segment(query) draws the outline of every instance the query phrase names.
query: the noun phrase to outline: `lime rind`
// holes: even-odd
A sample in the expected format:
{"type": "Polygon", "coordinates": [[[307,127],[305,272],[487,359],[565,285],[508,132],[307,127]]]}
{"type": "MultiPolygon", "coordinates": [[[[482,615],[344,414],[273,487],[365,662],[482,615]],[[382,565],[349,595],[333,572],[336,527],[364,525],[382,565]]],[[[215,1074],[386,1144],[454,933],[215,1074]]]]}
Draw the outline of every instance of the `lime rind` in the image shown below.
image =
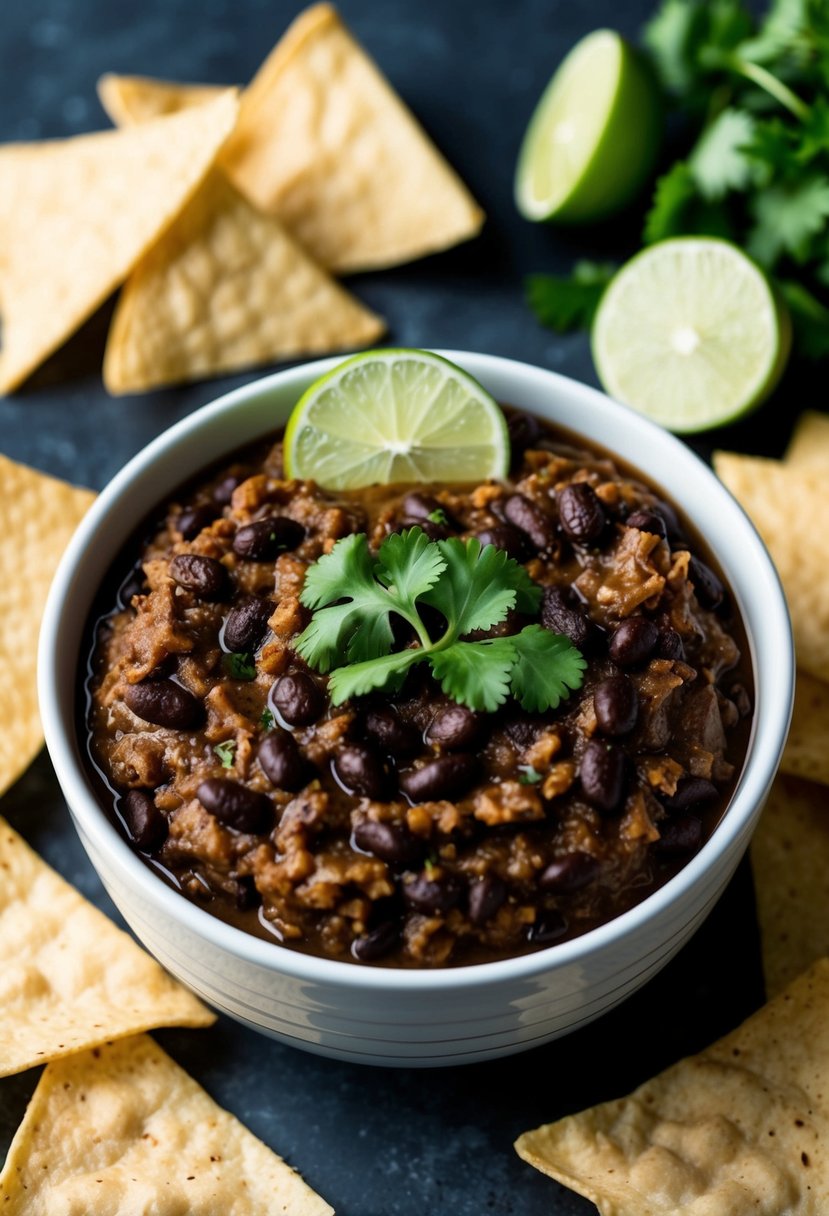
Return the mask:
{"type": "Polygon", "coordinates": [[[681,237],[660,242],[640,252],[620,269],[605,291],[595,317],[592,334],[593,357],[600,380],[610,395],[674,432],[688,434],[729,424],[755,409],[774,388],[786,364],[791,342],[789,312],[761,269],[737,247],[719,238],[681,237]]]}
{"type": "Polygon", "coordinates": [[[285,436],[286,474],[316,481],[326,488],[344,490],[399,482],[470,481],[506,476],[509,464],[509,441],[504,415],[494,400],[470,375],[447,360],[431,352],[403,349],[367,351],[348,359],[314,383],[300,399],[289,420],[285,436]]]}
{"type": "Polygon", "coordinates": [[[529,220],[579,224],[592,222],[624,207],[638,192],[654,166],[663,126],[660,94],[649,67],[633,47],[615,31],[604,29],[595,31],[577,43],[554,74],[535,109],[521,146],[515,180],[515,202],[522,215],[529,220]]]}

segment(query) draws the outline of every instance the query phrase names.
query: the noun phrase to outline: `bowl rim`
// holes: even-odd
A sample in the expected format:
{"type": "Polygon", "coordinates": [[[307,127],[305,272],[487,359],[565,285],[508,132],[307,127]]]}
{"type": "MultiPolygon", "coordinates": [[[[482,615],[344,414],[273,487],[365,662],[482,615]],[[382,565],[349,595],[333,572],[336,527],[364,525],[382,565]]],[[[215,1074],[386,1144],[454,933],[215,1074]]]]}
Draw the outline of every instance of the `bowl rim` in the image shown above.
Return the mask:
{"type": "MultiPolygon", "coordinates": [[[[755,597],[763,595],[764,629],[776,632],[779,661],[771,673],[761,672],[756,644],[744,603],[740,606],[750,646],[756,693],[761,693],[761,676],[772,684],[756,700],[754,721],[745,764],[727,810],[704,845],[672,878],[633,907],[581,935],[537,951],[490,962],[427,969],[360,966],[283,947],[231,925],[181,895],[141,860],[107,817],[74,750],[75,716],[66,724],[60,709],[62,683],[56,659],[64,613],[75,567],[94,542],[112,510],[120,506],[133,481],[162,455],[238,405],[249,404],[276,389],[297,388],[297,400],[303,388],[343,360],[341,355],[300,364],[251,381],[199,407],[154,438],[125,464],[98,496],[69,543],[53,579],[41,625],[38,652],[38,696],[46,744],[72,818],[85,846],[108,856],[120,878],[161,916],[233,957],[284,977],[350,989],[423,994],[507,984],[556,971],[612,947],[674,907],[714,866],[717,857],[743,847],[777,769],[791,718],[794,687],[794,652],[790,621],[780,580],[761,538],[742,507],[693,450],[663,428],[590,386],[554,371],[501,356],[437,348],[435,352],[457,363],[485,383],[488,376],[534,379],[556,392],[580,399],[586,410],[609,419],[624,410],[628,425],[703,481],[726,515],[727,526],[741,529],[745,556],[751,567],[751,581],[727,570],[729,581],[755,597]]],[[[649,482],[661,480],[634,460],[633,464],[649,482]]],[[[72,664],[74,685],[83,656],[72,664]]],[[[521,408],[520,389],[514,404],[521,408]]]]}

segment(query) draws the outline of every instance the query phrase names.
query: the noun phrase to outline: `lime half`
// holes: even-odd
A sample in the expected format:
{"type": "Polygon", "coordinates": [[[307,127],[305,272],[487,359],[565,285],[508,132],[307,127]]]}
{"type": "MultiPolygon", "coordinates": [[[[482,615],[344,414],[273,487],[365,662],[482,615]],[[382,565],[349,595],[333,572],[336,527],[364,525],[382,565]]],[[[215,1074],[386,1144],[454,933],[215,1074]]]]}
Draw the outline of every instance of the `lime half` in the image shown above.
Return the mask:
{"type": "Polygon", "coordinates": [[[340,490],[403,482],[469,481],[506,476],[509,465],[509,441],[504,415],[493,398],[466,372],[442,357],[422,350],[390,349],[365,352],[344,361],[308,388],[291,414],[285,433],[285,465],[287,476],[316,480],[323,487],[340,490]]]}
{"type": "Polygon", "coordinates": [[[759,267],[735,246],[720,239],[687,237],[662,241],[639,253],[618,272],[605,291],[593,323],[592,344],[597,373],[609,394],[673,431],[683,434],[728,424],[761,403],[777,383],[789,354],[791,333],[788,313],[759,267]]]}
{"type": "Polygon", "coordinates": [[[624,206],[643,184],[653,166],[658,148],[662,124],[659,94],[647,67],[628,43],[613,30],[598,30],[581,40],[562,62],[540,99],[524,137],[516,173],[515,194],[518,209],[527,219],[582,223],[593,221],[624,206]]]}

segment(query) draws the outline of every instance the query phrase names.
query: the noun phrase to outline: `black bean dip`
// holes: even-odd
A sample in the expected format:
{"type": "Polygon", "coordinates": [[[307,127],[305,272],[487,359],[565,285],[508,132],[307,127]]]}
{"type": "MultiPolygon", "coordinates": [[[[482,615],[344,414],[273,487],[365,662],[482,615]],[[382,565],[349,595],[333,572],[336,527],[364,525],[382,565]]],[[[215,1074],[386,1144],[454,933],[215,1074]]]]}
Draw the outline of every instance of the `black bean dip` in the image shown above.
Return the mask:
{"type": "MultiPolygon", "coordinates": [[[[228,921],[294,948],[345,961],[428,967],[482,962],[522,953],[578,935],[628,909],[669,878],[701,847],[725,808],[744,756],[751,712],[751,680],[743,633],[727,591],[699,542],[664,497],[602,453],[575,448],[573,438],[523,414],[508,410],[514,465],[509,480],[473,485],[391,486],[338,494],[283,477],[281,441],[261,443],[181,492],[136,542],[131,569],[115,571],[94,616],[84,711],[89,753],[103,801],[140,855],[185,895],[228,921]],[[325,677],[310,671],[292,648],[311,616],[299,599],[306,568],[350,532],[365,532],[374,551],[389,533],[417,524],[432,538],[473,536],[508,551],[544,589],[539,623],[569,638],[589,662],[582,687],[553,711],[532,715],[510,700],[495,713],[475,712],[445,697],[427,669],[414,668],[401,689],[330,706],[325,677]]],[[[494,632],[512,634],[528,622],[513,613],[494,632]]]]}

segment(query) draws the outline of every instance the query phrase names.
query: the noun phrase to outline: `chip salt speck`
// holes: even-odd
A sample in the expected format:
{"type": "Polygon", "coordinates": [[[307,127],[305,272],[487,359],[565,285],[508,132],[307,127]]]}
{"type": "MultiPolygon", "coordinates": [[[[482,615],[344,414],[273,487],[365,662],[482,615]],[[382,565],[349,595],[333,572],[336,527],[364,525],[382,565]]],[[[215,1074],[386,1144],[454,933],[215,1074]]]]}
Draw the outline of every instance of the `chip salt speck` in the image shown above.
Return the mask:
{"type": "Polygon", "coordinates": [[[332,1216],[334,1210],[287,1164],[214,1100],[146,1035],[102,1046],[47,1066],[13,1142],[0,1179],[0,1210],[6,1216],[55,1216],[59,1213],[93,1213],[97,1216],[269,1216],[332,1216]]]}
{"type": "Polygon", "coordinates": [[[216,1016],[168,974],[130,938],[47,865],[4,820],[0,821],[0,1076],[9,1075],[110,1040],[160,1026],[211,1026],[216,1016]]]}

